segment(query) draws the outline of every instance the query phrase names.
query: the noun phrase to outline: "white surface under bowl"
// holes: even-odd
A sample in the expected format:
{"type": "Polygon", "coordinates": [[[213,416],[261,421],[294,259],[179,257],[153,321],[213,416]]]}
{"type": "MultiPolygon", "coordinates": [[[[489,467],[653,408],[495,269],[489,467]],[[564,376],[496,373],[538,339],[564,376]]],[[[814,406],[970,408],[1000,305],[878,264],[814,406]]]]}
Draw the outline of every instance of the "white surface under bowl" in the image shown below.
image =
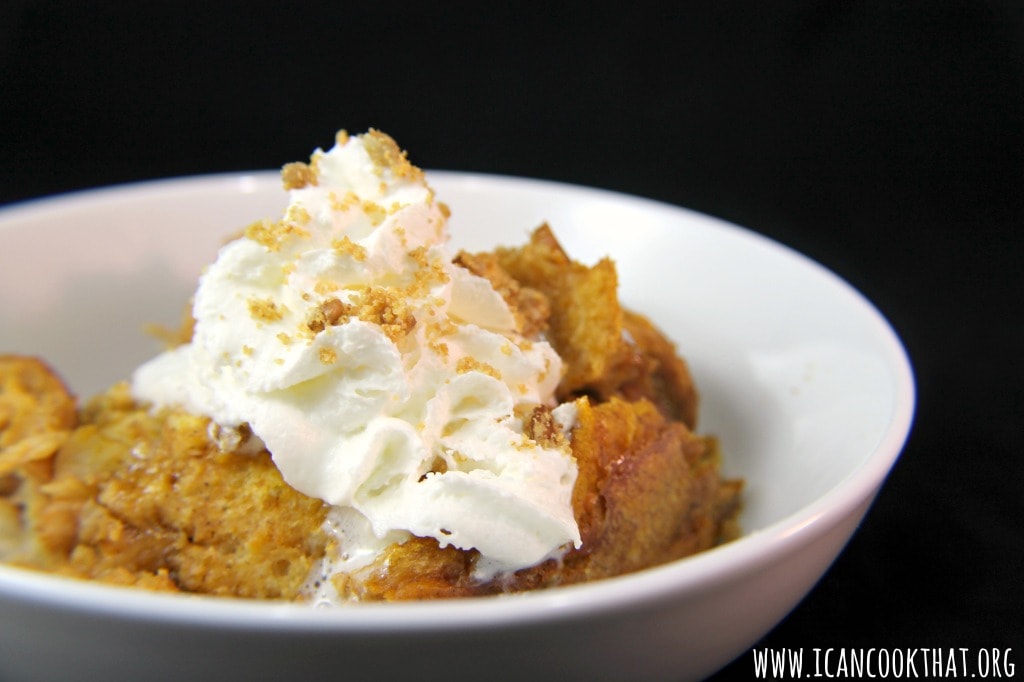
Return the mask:
{"type": "MultiPolygon", "coordinates": [[[[705,676],[745,651],[797,604],[838,554],[862,518],[904,444],[914,411],[914,381],[903,348],[884,318],[845,282],[804,257],[750,232],[687,210],[620,194],[541,181],[434,171],[427,176],[452,213],[453,242],[472,250],[523,242],[532,228],[547,220],[572,256],[587,263],[609,254],[617,261],[623,303],[651,317],[676,341],[690,365],[702,395],[700,430],[721,436],[725,474],[746,478],[742,539],[694,557],[616,580],[515,596],[410,604],[371,604],[326,611],[291,605],[153,594],[66,580],[0,566],[0,679],[272,680],[340,676],[352,679],[693,679],[705,676]]],[[[159,350],[141,330],[149,322],[176,325],[198,274],[223,240],[256,218],[276,218],[286,202],[276,172],[245,175],[211,176],[118,187],[32,202],[0,211],[0,351],[44,356],[81,396],[101,390],[159,350]]]]}

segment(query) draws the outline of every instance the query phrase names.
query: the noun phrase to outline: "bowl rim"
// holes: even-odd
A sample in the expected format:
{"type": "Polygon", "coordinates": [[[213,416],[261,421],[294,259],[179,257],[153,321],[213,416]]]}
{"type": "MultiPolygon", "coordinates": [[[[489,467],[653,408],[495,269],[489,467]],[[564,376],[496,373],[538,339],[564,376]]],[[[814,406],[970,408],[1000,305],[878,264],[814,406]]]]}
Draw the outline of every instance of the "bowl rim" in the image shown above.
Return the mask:
{"type": "MultiPolygon", "coordinates": [[[[916,389],[912,366],[906,349],[888,320],[864,295],[837,274],[797,250],[752,230],[681,206],[622,192],[552,180],[486,173],[426,169],[428,181],[494,183],[526,189],[558,189],[643,205],[649,209],[684,213],[701,219],[711,229],[728,230],[782,252],[839,287],[874,329],[896,378],[893,406],[888,425],[872,452],[830,489],[796,511],[760,529],[696,555],[631,574],[589,583],[519,594],[420,602],[351,604],[340,608],[316,609],[304,604],[193,595],[167,594],[65,578],[0,563],[0,601],[130,620],[203,627],[228,627],[250,631],[355,632],[383,632],[438,631],[532,624],[585,617],[648,605],[673,595],[722,585],[750,573],[825,534],[862,505],[870,503],[898,459],[910,433],[916,407],[916,389]]],[[[211,173],[123,183],[39,197],[0,206],[0,231],[6,222],[36,212],[69,210],[121,196],[184,190],[209,184],[228,183],[260,190],[261,184],[279,176],[277,171],[211,173]]]]}

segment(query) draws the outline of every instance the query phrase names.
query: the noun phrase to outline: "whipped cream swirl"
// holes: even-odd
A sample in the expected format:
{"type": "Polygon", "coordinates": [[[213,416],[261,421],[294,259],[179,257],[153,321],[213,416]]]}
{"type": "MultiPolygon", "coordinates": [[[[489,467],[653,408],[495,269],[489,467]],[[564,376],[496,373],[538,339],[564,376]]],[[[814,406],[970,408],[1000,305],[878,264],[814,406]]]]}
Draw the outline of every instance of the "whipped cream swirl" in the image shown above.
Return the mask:
{"type": "MultiPolygon", "coordinates": [[[[531,566],[581,541],[570,503],[577,470],[565,439],[533,440],[524,433],[524,419],[536,405],[554,407],[554,392],[561,375],[561,360],[548,343],[520,337],[513,312],[490,282],[453,263],[446,226],[447,212],[423,177],[388,136],[373,130],[362,136],[339,135],[334,148],[314,151],[309,164],[288,164],[282,173],[291,201],[281,221],[258,221],[225,247],[202,276],[194,300],[193,342],[162,354],[136,370],[132,390],[138,399],[206,415],[227,428],[246,424],[263,441],[286,481],[298,491],[363,515],[377,538],[420,536],[480,552],[491,572],[531,566]]],[[[573,404],[555,408],[554,420],[566,433],[576,418],[573,404]]]]}

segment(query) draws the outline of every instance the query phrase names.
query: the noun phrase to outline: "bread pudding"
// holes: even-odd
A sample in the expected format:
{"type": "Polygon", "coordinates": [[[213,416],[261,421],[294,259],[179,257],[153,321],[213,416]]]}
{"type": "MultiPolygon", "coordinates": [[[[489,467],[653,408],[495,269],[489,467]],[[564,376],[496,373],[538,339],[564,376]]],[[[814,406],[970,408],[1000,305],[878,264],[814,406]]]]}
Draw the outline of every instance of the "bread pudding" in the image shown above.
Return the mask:
{"type": "Polygon", "coordinates": [[[535,229],[526,244],[477,253],[448,251],[445,224],[448,211],[392,139],[374,130],[360,137],[340,134],[335,146],[281,172],[292,201],[281,220],[255,222],[225,248],[201,280],[186,324],[168,350],[102,394],[79,403],[41,359],[0,355],[0,558],[17,565],[73,577],[164,591],[323,603],[465,597],[546,588],[621,575],[706,550],[734,536],[742,483],[721,478],[718,442],[695,432],[699,396],[674,344],[645,317],[621,307],[612,259],[585,266],[569,257],[547,224],[535,229]]]}

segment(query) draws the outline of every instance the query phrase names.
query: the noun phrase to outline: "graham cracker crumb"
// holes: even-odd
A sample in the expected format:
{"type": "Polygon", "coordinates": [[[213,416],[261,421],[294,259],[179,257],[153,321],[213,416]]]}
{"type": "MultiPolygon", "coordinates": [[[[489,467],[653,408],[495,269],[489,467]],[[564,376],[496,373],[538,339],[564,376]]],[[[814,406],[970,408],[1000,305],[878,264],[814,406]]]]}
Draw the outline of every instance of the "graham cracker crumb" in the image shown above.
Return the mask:
{"type": "Polygon", "coordinates": [[[287,310],[284,306],[277,303],[271,299],[251,299],[247,302],[250,314],[254,319],[265,322],[273,322],[282,319],[287,310]]]}
{"type": "Polygon", "coordinates": [[[340,240],[334,240],[331,247],[340,254],[349,256],[358,262],[364,262],[367,257],[367,250],[362,246],[352,241],[348,235],[344,235],[340,240]]]}
{"type": "Polygon", "coordinates": [[[539,404],[531,411],[524,424],[524,435],[536,442],[543,447],[552,448],[566,446],[568,442],[554,418],[550,408],[539,404]]]}
{"type": "Polygon", "coordinates": [[[250,224],[244,231],[244,236],[260,244],[271,251],[279,251],[282,243],[290,236],[305,238],[310,237],[310,233],[296,223],[287,221],[273,222],[263,219],[250,224]]]}
{"type": "Polygon", "coordinates": [[[501,373],[491,365],[468,356],[465,356],[456,362],[456,371],[461,374],[473,371],[479,371],[501,381],[501,373]]]}
{"type": "Polygon", "coordinates": [[[379,173],[389,169],[396,177],[417,181],[423,177],[422,171],[408,161],[406,153],[400,149],[395,141],[388,135],[378,130],[371,129],[362,138],[368,154],[375,165],[379,173]]]}
{"type": "Polygon", "coordinates": [[[301,189],[308,186],[317,186],[318,182],[318,177],[314,168],[307,164],[300,162],[295,162],[284,165],[281,172],[282,182],[285,190],[301,189]]]}

